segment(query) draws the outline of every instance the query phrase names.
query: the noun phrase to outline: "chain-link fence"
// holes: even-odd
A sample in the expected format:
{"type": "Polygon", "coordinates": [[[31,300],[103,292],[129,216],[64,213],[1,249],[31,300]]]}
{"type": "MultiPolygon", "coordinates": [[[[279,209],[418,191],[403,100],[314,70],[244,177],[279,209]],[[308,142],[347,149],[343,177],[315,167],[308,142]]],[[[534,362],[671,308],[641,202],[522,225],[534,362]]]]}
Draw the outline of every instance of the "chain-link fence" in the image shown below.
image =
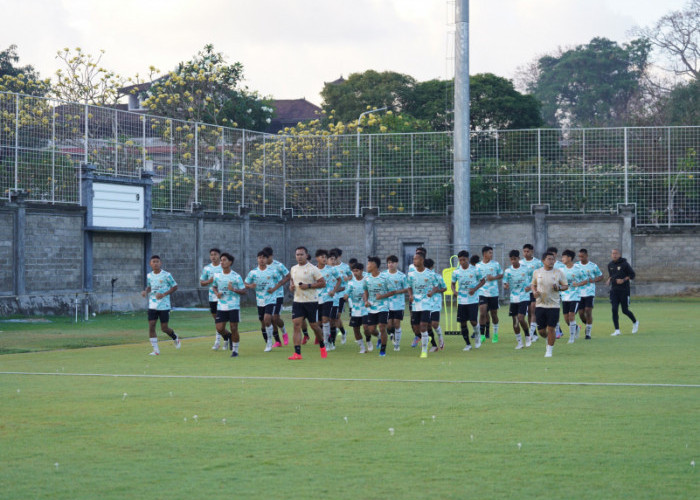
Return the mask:
{"type": "MultiPolygon", "coordinates": [[[[132,177],[151,171],[154,183],[154,210],[187,212],[196,206],[218,214],[237,213],[242,205],[258,216],[279,215],[284,208],[296,216],[359,216],[365,207],[378,209],[380,215],[447,214],[453,199],[452,133],[321,135],[284,136],[175,120],[117,109],[96,107],[0,92],[0,191],[7,197],[12,190],[26,190],[30,200],[52,203],[80,203],[80,163],[94,163],[99,174],[132,177]]],[[[533,204],[548,204],[552,213],[616,213],[619,204],[636,204],[638,225],[700,225],[700,126],[676,127],[586,129],[542,129],[471,132],[471,210],[473,214],[529,214],[533,204]]]]}

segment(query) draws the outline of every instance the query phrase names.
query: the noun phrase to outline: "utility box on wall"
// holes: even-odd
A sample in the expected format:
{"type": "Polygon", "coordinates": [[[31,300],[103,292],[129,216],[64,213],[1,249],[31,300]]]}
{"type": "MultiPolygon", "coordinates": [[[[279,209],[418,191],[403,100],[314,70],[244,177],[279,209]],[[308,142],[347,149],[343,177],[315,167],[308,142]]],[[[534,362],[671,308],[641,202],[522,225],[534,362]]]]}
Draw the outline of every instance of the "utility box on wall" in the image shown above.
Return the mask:
{"type": "Polygon", "coordinates": [[[100,182],[93,182],[92,225],[97,227],[114,228],[144,228],[145,219],[144,214],[144,186],[125,185],[100,182]]]}

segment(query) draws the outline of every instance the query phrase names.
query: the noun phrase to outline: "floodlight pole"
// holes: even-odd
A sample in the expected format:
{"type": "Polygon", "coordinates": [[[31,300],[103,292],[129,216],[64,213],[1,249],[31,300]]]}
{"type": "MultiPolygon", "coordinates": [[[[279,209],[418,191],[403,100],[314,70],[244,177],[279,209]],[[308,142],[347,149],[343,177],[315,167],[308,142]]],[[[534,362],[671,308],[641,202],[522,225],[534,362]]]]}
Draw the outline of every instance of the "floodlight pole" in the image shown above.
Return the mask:
{"type": "Polygon", "coordinates": [[[364,115],[382,111],[389,109],[386,107],[380,108],[369,110],[361,113],[358,118],[357,123],[357,160],[356,183],[356,192],[355,215],[356,217],[360,217],[360,172],[361,168],[360,161],[360,124],[361,120],[364,115]]]}
{"type": "Polygon", "coordinates": [[[455,25],[455,66],[454,89],[454,126],[453,135],[454,151],[453,155],[454,167],[454,199],[453,222],[453,234],[455,250],[467,249],[470,243],[470,117],[469,66],[469,0],[456,0],[455,25]]]}

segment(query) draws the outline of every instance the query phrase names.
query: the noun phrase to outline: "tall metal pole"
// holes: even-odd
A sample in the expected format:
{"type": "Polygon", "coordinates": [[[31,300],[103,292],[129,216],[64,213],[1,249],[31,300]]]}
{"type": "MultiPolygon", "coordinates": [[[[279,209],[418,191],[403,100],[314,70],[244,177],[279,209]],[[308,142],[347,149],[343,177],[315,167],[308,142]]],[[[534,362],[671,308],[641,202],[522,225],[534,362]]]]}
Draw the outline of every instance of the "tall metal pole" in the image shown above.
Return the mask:
{"type": "Polygon", "coordinates": [[[389,108],[383,107],[381,108],[373,109],[361,113],[358,118],[356,132],[357,130],[357,149],[356,153],[357,157],[356,184],[355,209],[355,217],[360,217],[360,174],[361,170],[360,155],[360,128],[361,120],[363,116],[369,114],[386,110],[389,108]]]}
{"type": "Polygon", "coordinates": [[[469,67],[469,0],[456,0],[455,27],[455,66],[454,89],[454,129],[453,133],[454,151],[454,196],[453,229],[455,250],[467,249],[470,243],[470,140],[469,67]]]}

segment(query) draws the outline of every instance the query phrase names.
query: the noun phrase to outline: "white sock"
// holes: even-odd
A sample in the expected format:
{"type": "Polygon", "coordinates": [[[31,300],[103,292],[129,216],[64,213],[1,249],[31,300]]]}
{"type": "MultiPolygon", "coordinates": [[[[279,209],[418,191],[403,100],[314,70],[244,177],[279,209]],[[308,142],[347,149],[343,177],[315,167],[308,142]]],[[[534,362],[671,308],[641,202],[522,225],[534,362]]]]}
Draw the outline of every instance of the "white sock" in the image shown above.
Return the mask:
{"type": "Polygon", "coordinates": [[[421,346],[424,351],[427,350],[429,340],[429,336],[427,332],[421,332],[421,346]]]}
{"type": "Polygon", "coordinates": [[[546,348],[546,352],[548,353],[552,353],[553,347],[554,346],[547,345],[546,348]]]}
{"type": "Polygon", "coordinates": [[[330,332],[330,323],[322,323],[322,328],[324,343],[328,343],[329,342],[330,332]]]}
{"type": "Polygon", "coordinates": [[[585,328],[585,334],[586,336],[590,336],[592,331],[592,324],[587,324],[585,328]]]}
{"type": "Polygon", "coordinates": [[[576,334],[577,326],[576,322],[574,321],[569,324],[570,331],[570,335],[572,335],[572,336],[576,334]]]}
{"type": "Polygon", "coordinates": [[[530,336],[531,336],[536,333],[537,328],[537,324],[535,323],[531,323],[530,326],[530,331],[529,329],[530,336]]]}
{"type": "Polygon", "coordinates": [[[480,324],[478,324],[473,327],[474,331],[475,332],[477,337],[480,336],[481,332],[480,324]]]}
{"type": "Polygon", "coordinates": [[[439,342],[442,343],[444,339],[443,334],[443,330],[442,332],[441,326],[438,326],[435,331],[437,332],[439,342]]]}
{"type": "Polygon", "coordinates": [[[270,340],[272,345],[274,342],[274,328],[271,324],[270,326],[265,327],[267,337],[269,342],[270,340]]]}
{"type": "Polygon", "coordinates": [[[233,342],[232,345],[232,351],[234,352],[238,352],[239,342],[233,342]]]}
{"type": "Polygon", "coordinates": [[[516,339],[518,342],[518,344],[521,344],[522,342],[522,337],[520,333],[516,333],[518,334],[515,334],[516,339]]]}
{"type": "Polygon", "coordinates": [[[158,339],[156,338],[150,338],[150,341],[152,345],[153,351],[157,353],[159,352],[158,343],[158,339]]]}
{"type": "Polygon", "coordinates": [[[394,341],[397,346],[400,343],[402,332],[401,328],[399,327],[400,328],[396,328],[394,334],[394,341]]]}
{"type": "Polygon", "coordinates": [[[493,324],[493,330],[494,336],[497,336],[498,334],[499,324],[493,324]]]}
{"type": "Polygon", "coordinates": [[[217,331],[216,336],[215,343],[219,344],[220,343],[222,338],[220,334],[217,331]]]}

